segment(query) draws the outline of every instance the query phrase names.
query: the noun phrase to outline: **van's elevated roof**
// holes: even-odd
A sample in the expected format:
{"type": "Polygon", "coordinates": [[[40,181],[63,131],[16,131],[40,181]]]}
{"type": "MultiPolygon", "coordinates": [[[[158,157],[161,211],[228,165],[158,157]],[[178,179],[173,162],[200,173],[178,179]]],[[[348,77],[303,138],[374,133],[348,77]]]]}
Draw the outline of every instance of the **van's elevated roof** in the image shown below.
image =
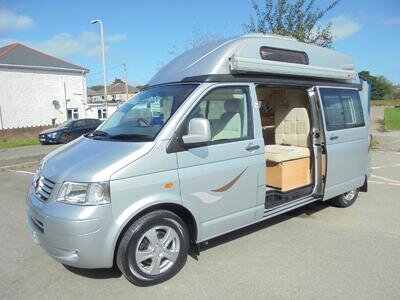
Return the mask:
{"type": "Polygon", "coordinates": [[[334,50],[300,42],[292,38],[273,35],[255,34],[244,35],[244,36],[216,41],[190,50],[175,58],[160,70],[149,82],[149,86],[168,83],[185,81],[189,78],[196,78],[219,75],[240,76],[246,74],[251,76],[274,75],[304,78],[318,78],[335,82],[350,83],[359,83],[358,75],[354,70],[354,66],[350,57],[334,50]],[[267,60],[261,58],[261,47],[269,49],[278,49],[294,51],[298,54],[302,53],[307,57],[307,62],[303,64],[267,60]]]}

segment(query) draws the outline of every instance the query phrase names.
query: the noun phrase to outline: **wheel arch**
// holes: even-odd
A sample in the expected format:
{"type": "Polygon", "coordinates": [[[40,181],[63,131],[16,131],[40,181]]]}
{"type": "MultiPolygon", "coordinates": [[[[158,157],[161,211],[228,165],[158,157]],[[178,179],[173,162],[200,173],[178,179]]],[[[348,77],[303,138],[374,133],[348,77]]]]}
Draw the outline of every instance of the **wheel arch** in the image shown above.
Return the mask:
{"type": "Polygon", "coordinates": [[[143,216],[153,211],[160,210],[166,210],[174,213],[181,218],[183,222],[187,225],[189,233],[189,238],[191,243],[196,243],[198,232],[197,224],[196,220],[194,216],[188,209],[183,206],[179,204],[173,203],[159,203],[145,208],[137,213],[132,217],[130,219],[123,227],[119,232],[118,237],[114,246],[114,252],[113,259],[115,263],[116,256],[120,242],[125,233],[130,226],[137,220],[143,216]]]}

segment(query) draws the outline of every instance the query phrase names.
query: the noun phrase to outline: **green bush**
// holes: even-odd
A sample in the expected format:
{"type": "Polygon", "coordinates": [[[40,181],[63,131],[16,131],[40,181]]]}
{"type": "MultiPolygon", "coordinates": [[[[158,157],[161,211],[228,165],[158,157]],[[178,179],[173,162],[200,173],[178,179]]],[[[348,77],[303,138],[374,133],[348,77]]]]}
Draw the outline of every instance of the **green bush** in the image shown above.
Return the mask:
{"type": "Polygon", "coordinates": [[[400,130],[400,108],[391,107],[389,108],[385,108],[384,117],[385,129],[388,130],[400,130]]]}

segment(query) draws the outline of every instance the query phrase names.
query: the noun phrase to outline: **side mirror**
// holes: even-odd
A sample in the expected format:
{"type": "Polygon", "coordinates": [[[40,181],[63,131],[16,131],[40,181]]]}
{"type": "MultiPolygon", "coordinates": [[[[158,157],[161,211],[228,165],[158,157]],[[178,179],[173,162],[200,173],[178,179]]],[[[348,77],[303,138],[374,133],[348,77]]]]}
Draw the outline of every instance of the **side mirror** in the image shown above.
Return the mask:
{"type": "Polygon", "coordinates": [[[209,120],[204,118],[194,118],[189,121],[188,130],[188,134],[183,136],[182,135],[182,139],[184,144],[191,144],[202,143],[207,142],[211,140],[211,132],[209,120]]]}

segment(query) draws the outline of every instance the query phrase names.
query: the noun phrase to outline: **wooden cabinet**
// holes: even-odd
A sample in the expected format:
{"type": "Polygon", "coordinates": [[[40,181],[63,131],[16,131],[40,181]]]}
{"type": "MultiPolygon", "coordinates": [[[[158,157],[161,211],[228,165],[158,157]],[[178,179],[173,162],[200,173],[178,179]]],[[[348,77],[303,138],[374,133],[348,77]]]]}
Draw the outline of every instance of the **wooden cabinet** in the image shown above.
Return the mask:
{"type": "Polygon", "coordinates": [[[266,169],[267,175],[267,181],[266,185],[286,191],[301,187],[307,185],[311,183],[310,176],[310,157],[298,159],[276,163],[267,161],[267,165],[266,169]]]}

